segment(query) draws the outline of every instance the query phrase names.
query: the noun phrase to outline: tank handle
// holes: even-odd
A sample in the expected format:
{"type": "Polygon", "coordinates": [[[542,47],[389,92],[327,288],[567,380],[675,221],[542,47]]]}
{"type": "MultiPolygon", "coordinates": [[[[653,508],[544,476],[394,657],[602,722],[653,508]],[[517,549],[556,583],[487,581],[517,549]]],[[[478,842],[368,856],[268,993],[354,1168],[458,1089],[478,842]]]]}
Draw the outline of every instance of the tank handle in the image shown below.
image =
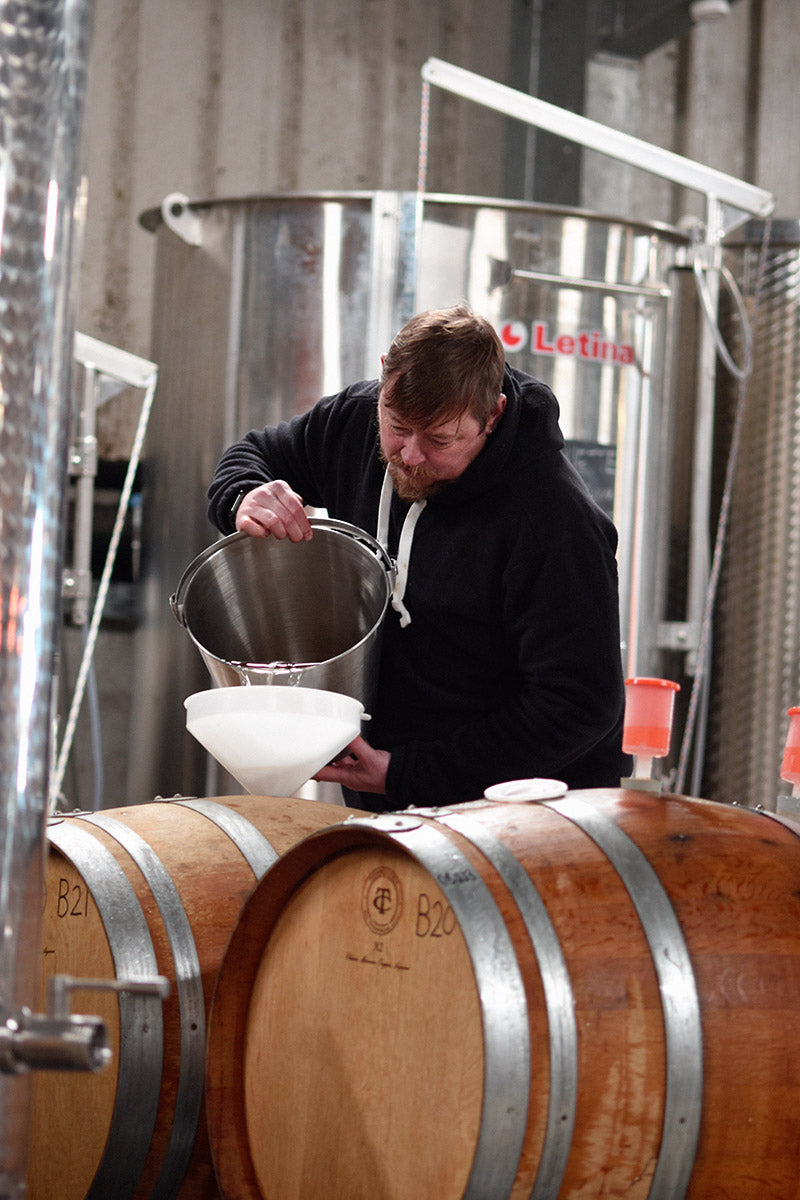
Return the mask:
{"type": "Polygon", "coordinates": [[[167,195],[162,202],[161,209],[161,216],[166,226],[189,245],[194,246],[202,246],[202,227],[200,219],[191,208],[188,197],[181,193],[174,192],[167,195]]]}

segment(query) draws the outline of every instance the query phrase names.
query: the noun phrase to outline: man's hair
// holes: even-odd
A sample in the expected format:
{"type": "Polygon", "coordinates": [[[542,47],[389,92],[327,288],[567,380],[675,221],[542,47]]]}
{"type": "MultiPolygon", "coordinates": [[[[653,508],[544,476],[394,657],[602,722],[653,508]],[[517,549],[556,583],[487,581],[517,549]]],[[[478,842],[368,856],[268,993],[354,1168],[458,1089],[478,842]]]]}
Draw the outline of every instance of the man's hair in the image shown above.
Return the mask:
{"type": "Polygon", "coordinates": [[[505,361],[502,344],[491,324],[463,303],[449,308],[426,311],[413,317],[396,335],[385,357],[381,381],[384,403],[406,421],[423,426],[469,412],[483,428],[501,393],[505,361]]]}

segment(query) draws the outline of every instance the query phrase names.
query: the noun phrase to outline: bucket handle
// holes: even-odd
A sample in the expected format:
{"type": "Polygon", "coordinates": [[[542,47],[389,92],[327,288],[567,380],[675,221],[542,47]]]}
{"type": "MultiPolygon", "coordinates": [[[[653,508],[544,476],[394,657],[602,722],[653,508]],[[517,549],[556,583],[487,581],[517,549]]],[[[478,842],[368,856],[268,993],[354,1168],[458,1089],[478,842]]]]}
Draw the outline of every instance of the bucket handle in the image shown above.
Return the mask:
{"type": "MultiPolygon", "coordinates": [[[[387,575],[390,594],[393,589],[396,571],[394,563],[383,545],[369,533],[350,523],[330,518],[312,517],[310,521],[312,528],[325,529],[348,536],[365,544],[381,563],[387,575]]],[[[176,590],[170,598],[170,607],[179,624],[186,626],[184,598],[189,582],[201,565],[224,545],[236,540],[242,540],[253,536],[245,533],[238,531],[211,544],[194,559],[184,571],[176,590]]]]}
{"type": "Polygon", "coordinates": [[[175,592],[170,597],[170,607],[179,624],[186,626],[184,606],[184,597],[191,578],[195,575],[198,568],[210,557],[219,550],[220,546],[234,540],[241,540],[249,535],[237,532],[218,540],[207,547],[185,568],[175,592]]]}
{"type": "Polygon", "coordinates": [[[366,531],[349,523],[331,518],[313,517],[309,519],[313,528],[326,529],[344,534],[366,545],[382,563],[392,586],[396,572],[395,564],[384,546],[374,537],[366,531]]]}

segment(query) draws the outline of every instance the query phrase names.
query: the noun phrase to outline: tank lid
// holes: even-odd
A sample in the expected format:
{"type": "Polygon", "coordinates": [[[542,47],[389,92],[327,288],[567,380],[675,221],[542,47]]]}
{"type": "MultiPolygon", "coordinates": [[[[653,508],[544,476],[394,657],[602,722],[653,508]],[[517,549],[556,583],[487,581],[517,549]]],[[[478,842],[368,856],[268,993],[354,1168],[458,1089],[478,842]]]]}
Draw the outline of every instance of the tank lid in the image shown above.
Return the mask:
{"type": "MultiPolygon", "coordinates": [[[[688,235],[679,228],[657,221],[649,221],[576,207],[494,197],[484,197],[445,193],[423,193],[423,203],[431,205],[467,206],[471,208],[526,212],[533,214],[577,218],[592,222],[619,225],[636,231],[656,235],[666,240],[684,243],[689,241],[688,235]]],[[[255,208],[262,205],[333,202],[346,203],[373,203],[376,197],[387,193],[372,191],[320,191],[316,192],[290,192],[195,200],[184,198],[188,209],[197,214],[217,208],[255,208]]],[[[165,224],[163,205],[141,211],[138,223],[148,232],[155,233],[165,224]]],[[[415,196],[417,193],[397,191],[396,195],[415,196]]]]}

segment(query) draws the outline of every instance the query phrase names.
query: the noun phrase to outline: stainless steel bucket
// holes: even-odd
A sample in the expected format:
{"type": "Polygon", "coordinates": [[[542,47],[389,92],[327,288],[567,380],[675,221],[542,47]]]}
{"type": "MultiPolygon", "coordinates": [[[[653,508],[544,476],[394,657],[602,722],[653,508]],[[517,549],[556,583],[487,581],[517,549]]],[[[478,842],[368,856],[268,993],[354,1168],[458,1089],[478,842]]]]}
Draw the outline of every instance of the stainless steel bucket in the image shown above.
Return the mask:
{"type": "Polygon", "coordinates": [[[361,701],[370,712],[376,683],[383,620],[393,588],[394,568],[386,552],[371,535],[350,524],[323,518],[312,518],[313,538],[301,543],[236,533],[210,546],[188,566],[171,601],[173,612],[195,643],[216,686],[261,685],[305,686],[343,693],[361,701]]]}

